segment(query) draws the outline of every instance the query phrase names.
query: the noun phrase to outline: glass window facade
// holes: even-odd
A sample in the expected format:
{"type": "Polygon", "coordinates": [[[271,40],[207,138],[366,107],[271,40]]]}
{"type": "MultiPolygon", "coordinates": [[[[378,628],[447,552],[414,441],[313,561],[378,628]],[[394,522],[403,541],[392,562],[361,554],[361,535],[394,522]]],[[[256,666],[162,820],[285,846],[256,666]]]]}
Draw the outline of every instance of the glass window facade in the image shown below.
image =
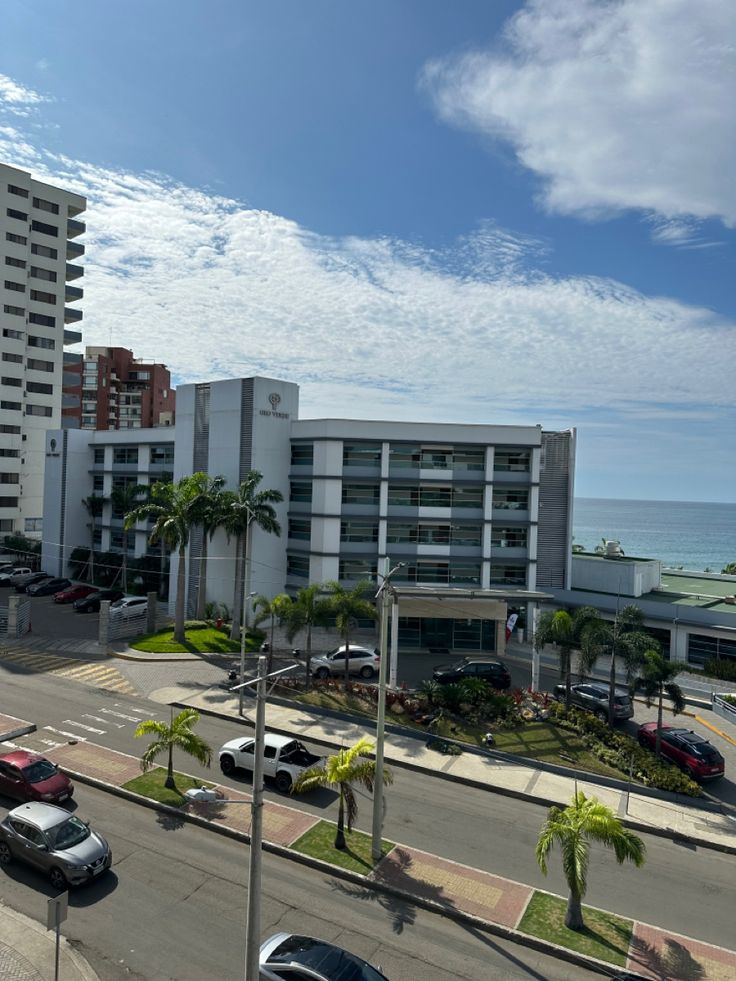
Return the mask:
{"type": "Polygon", "coordinates": [[[291,446],[291,466],[307,466],[311,467],[313,464],[314,448],[312,443],[293,443],[291,446]]]}
{"type": "Polygon", "coordinates": [[[380,465],[381,457],[381,443],[343,443],[343,467],[374,467],[380,465]]]}
{"type": "Polygon", "coordinates": [[[378,543],[378,522],[362,521],[341,521],[341,533],[340,540],[343,542],[374,543],[378,543]]]}
{"type": "Polygon", "coordinates": [[[309,557],[301,555],[287,555],[287,576],[309,579],[309,557]]]}
{"type": "Polygon", "coordinates": [[[288,537],[292,539],[310,541],[311,535],[311,521],[308,519],[290,519],[288,523],[288,537]]]}
{"type": "Polygon", "coordinates": [[[530,472],[531,452],[529,449],[515,449],[496,449],[494,455],[494,471],[505,472],[530,472]]]}
{"type": "Polygon", "coordinates": [[[346,483],[344,482],[342,486],[342,504],[373,505],[377,506],[380,498],[380,487],[378,483],[346,483]]]}
{"type": "Polygon", "coordinates": [[[292,481],[290,484],[290,502],[312,503],[312,485],[311,481],[292,481]]]}
{"type": "Polygon", "coordinates": [[[377,565],[376,561],[357,559],[347,559],[339,561],[339,580],[375,580],[377,577],[377,565]]]}
{"type": "Polygon", "coordinates": [[[528,510],[529,504],[529,493],[528,489],[494,489],[493,494],[493,508],[503,510],[528,510]]]}

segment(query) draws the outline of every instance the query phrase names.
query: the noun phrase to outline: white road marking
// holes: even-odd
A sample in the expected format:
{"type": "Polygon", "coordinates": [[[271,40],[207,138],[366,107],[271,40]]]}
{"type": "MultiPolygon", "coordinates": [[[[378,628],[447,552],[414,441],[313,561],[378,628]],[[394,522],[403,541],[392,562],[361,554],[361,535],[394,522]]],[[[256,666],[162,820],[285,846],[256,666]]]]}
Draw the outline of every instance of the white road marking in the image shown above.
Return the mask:
{"type": "Polygon", "coordinates": [[[108,709],[102,708],[104,709],[99,709],[102,713],[125,719],[131,722],[137,723],[142,721],[142,717],[136,717],[125,714],[108,709]]]}
{"type": "Polygon", "coordinates": [[[63,720],[62,724],[67,724],[78,727],[90,732],[97,734],[104,734],[106,730],[95,728],[76,721],[66,719],[68,720],[63,720]]]}
{"type": "Polygon", "coordinates": [[[86,718],[94,721],[98,721],[107,725],[112,725],[118,728],[124,728],[126,723],[121,723],[115,722],[111,720],[103,718],[90,714],[84,713],[81,718],[86,718]]]}
{"type": "Polygon", "coordinates": [[[83,741],[86,741],[86,737],[80,735],[76,733],[67,732],[62,730],[59,730],[51,726],[44,726],[44,729],[62,736],[83,741]]]}

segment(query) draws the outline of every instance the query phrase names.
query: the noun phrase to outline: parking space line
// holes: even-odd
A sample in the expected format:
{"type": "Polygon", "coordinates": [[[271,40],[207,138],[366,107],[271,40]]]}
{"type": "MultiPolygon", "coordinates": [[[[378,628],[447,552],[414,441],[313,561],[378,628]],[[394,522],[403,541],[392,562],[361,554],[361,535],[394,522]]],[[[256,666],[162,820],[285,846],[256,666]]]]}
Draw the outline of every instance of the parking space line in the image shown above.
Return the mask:
{"type": "Polygon", "coordinates": [[[67,732],[62,730],[59,730],[51,726],[44,726],[44,730],[52,732],[58,735],[64,736],[68,738],[77,739],[77,740],[86,741],[86,737],[80,735],[76,733],[67,732]]]}
{"type": "Polygon", "coordinates": [[[67,720],[62,720],[62,724],[67,724],[81,728],[92,733],[99,734],[105,734],[106,730],[95,728],[84,724],[75,720],[65,719],[67,720]]]}

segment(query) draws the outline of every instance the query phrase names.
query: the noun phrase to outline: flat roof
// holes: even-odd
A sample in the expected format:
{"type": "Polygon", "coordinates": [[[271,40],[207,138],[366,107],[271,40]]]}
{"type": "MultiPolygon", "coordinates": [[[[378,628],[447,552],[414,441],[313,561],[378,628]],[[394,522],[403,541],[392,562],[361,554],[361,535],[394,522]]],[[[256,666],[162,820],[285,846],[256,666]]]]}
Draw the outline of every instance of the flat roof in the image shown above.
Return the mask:
{"type": "Polygon", "coordinates": [[[670,571],[662,571],[660,588],[645,594],[640,598],[665,604],[703,609],[736,617],[736,604],[725,603],[725,597],[736,595],[736,579],[709,578],[670,571]]]}

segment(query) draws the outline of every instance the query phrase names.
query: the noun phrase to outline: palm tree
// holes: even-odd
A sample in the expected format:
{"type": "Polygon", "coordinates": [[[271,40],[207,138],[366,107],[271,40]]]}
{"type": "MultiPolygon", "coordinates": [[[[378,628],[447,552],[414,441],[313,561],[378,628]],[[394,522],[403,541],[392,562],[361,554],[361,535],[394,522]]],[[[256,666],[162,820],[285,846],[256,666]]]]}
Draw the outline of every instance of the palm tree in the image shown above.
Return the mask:
{"type": "Polygon", "coordinates": [[[326,600],[328,613],[335,619],[336,627],[344,642],[346,650],[344,679],[346,683],[349,679],[350,638],[358,619],[376,619],[377,613],[374,604],[366,598],[366,592],[375,587],[368,581],[358,583],[352,590],[348,590],[336,581],[330,581],[324,584],[329,594],[326,600]]]}
{"type": "Polygon", "coordinates": [[[273,505],[282,501],[284,496],[278,491],[270,489],[257,490],[263,474],[256,470],[250,470],[236,492],[226,492],[223,496],[223,509],[224,519],[222,523],[229,538],[234,535],[236,539],[236,569],[231,634],[231,639],[236,640],[240,638],[240,623],[242,615],[242,604],[247,564],[250,528],[253,523],[266,532],[280,536],[281,530],[273,505]]]}
{"type": "Polygon", "coordinates": [[[685,706],[685,699],[682,689],[672,680],[687,667],[682,663],[667,661],[657,650],[650,650],[644,653],[644,663],[640,679],[644,692],[647,706],[651,706],[655,697],[658,701],[658,713],[655,751],[659,756],[661,747],[661,735],[663,712],[663,698],[665,691],[671,700],[673,714],[677,714],[683,711],[685,706]]]}
{"type": "Polygon", "coordinates": [[[644,862],[646,849],[643,841],[623,825],[611,809],[595,798],[587,798],[581,790],[575,794],[572,804],[564,808],[554,806],[550,808],[547,819],[541,830],[536,847],[536,859],[543,874],[547,874],[547,857],[556,841],[560,846],[564,873],[569,889],[569,898],[564,924],[571,930],[581,930],[584,926],[582,903],[587,887],[587,874],[591,841],[597,841],[612,849],[619,864],[629,859],[639,868],[644,862]]]}
{"type": "Polygon", "coordinates": [[[312,628],[316,626],[324,626],[329,618],[329,602],[320,596],[325,589],[321,583],[315,583],[300,589],[290,607],[285,610],[285,623],[288,637],[290,644],[301,630],[306,630],[306,671],[305,688],[309,690],[311,679],[312,628]]]}
{"type": "Polygon", "coordinates": [[[91,544],[89,556],[89,580],[92,585],[94,582],[94,557],[96,526],[97,520],[102,517],[104,506],[108,499],[95,493],[81,500],[90,518],[91,540],[91,544]]]}
{"type": "Polygon", "coordinates": [[[256,626],[265,621],[270,619],[270,640],[268,658],[268,674],[272,669],[274,646],[274,631],[277,623],[283,623],[286,619],[292,603],[291,597],[285,593],[281,593],[270,599],[263,595],[257,595],[253,600],[253,609],[259,611],[256,616],[254,622],[256,626]]]}
{"type": "Polygon", "coordinates": [[[223,491],[225,480],[223,476],[211,477],[202,471],[192,475],[192,479],[197,486],[198,494],[192,504],[191,511],[192,525],[202,528],[202,542],[199,560],[199,572],[197,589],[196,619],[201,620],[205,619],[208,551],[208,543],[224,519],[223,505],[225,498],[223,491]]]}
{"type": "MultiPolygon", "coordinates": [[[[366,738],[361,738],[355,745],[347,749],[342,749],[336,754],[327,758],[325,768],[313,767],[303,773],[293,782],[292,793],[297,793],[321,787],[336,787],[339,795],[338,820],[334,847],[339,850],[346,849],[345,830],[345,821],[347,813],[347,830],[351,831],[358,814],[357,800],[353,784],[358,784],[365,788],[369,793],[373,792],[376,765],[374,760],[367,759],[365,755],[373,750],[373,744],[366,738]]],[[[393,773],[384,767],[383,782],[387,786],[393,782],[393,773]]]]}
{"type": "Polygon", "coordinates": [[[209,768],[211,762],[212,750],[208,743],[199,736],[192,732],[192,727],[199,721],[200,715],[195,709],[185,708],[174,718],[172,707],[170,724],[150,719],[139,724],[135,732],[136,738],[151,734],[156,737],[149,745],[141,757],[141,769],[145,772],[152,767],[156,758],[164,752],[168,754],[167,775],[165,783],[166,788],[175,788],[173,769],[173,751],[175,747],[185,752],[209,768]]]}
{"type": "Polygon", "coordinates": [[[728,564],[721,570],[721,574],[724,575],[736,576],[736,561],[728,564]]]}
{"type": "Polygon", "coordinates": [[[156,483],[151,488],[149,498],[128,514],[127,519],[133,524],[143,519],[154,518],[154,525],[149,538],[152,543],[163,541],[171,549],[178,549],[178,561],[176,595],[174,640],[181,644],[185,643],[185,599],[186,577],[186,551],[189,541],[192,505],[198,494],[197,484],[189,477],[183,477],[176,483],[156,483]]]}
{"type": "Polygon", "coordinates": [[[614,726],[614,710],[617,657],[623,656],[626,671],[627,683],[632,687],[638,670],[644,661],[644,656],[647,651],[660,648],[657,642],[643,630],[643,614],[635,604],[629,604],[616,614],[612,623],[605,622],[599,636],[603,647],[610,655],[609,692],[609,725],[614,726]]]}
{"type": "Polygon", "coordinates": [[[126,481],[113,487],[111,497],[113,513],[123,517],[122,554],[122,590],[127,593],[127,574],[128,530],[136,525],[137,521],[128,521],[129,516],[137,507],[141,503],[141,499],[148,496],[149,492],[148,486],[126,481]]]}
{"type": "MultiPolygon", "coordinates": [[[[566,690],[566,706],[570,708],[570,691],[572,672],[572,662],[571,655],[573,650],[583,648],[586,652],[590,650],[590,639],[593,634],[594,625],[601,619],[594,607],[584,606],[579,608],[572,614],[565,610],[547,611],[540,616],[534,638],[535,650],[540,651],[550,642],[557,646],[560,662],[560,676],[564,677],[566,690]]],[[[587,670],[591,669],[586,663],[587,670]]]]}

